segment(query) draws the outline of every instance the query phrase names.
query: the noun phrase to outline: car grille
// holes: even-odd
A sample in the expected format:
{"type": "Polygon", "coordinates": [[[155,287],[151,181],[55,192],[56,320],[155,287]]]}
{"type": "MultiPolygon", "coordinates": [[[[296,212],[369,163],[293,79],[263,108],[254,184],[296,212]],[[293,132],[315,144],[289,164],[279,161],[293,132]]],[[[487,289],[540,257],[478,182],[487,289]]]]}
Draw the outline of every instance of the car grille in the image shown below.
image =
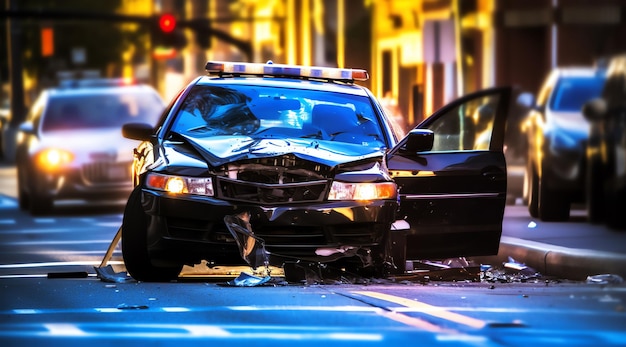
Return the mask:
{"type": "Polygon", "coordinates": [[[133,163],[127,162],[118,163],[112,162],[94,162],[82,165],[82,176],[84,181],[90,184],[112,183],[129,182],[131,179],[131,164],[133,163]]]}
{"type": "MultiPolygon", "coordinates": [[[[370,245],[380,243],[388,226],[381,224],[363,224],[358,223],[348,225],[323,227],[319,226],[278,226],[274,225],[262,227],[255,227],[255,234],[264,240],[267,247],[278,249],[321,247],[347,245],[370,245]]],[[[171,237],[183,240],[191,240],[204,242],[234,244],[234,240],[223,223],[212,223],[207,221],[191,219],[185,219],[169,217],[167,221],[168,231],[171,237]]]]}
{"type": "Polygon", "coordinates": [[[304,182],[285,184],[264,184],[234,180],[222,177],[217,177],[217,194],[218,198],[226,200],[267,204],[282,204],[302,202],[319,202],[323,200],[327,193],[329,184],[328,180],[304,182]]]}

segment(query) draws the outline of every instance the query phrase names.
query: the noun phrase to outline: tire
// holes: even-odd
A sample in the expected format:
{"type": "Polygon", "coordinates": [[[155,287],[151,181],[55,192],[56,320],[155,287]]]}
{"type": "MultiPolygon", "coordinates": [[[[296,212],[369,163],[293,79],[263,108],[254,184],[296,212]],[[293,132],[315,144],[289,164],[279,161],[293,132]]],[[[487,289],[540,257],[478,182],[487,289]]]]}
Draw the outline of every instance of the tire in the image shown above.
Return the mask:
{"type": "Polygon", "coordinates": [[[589,160],[587,168],[586,181],[586,193],[587,207],[588,221],[595,224],[602,223],[605,219],[605,197],[604,186],[605,178],[603,174],[603,167],[601,162],[597,158],[589,157],[589,160]]]}
{"type": "Polygon", "coordinates": [[[626,194],[613,191],[615,192],[606,193],[609,194],[607,201],[606,216],[606,225],[611,229],[618,231],[626,231],[626,218],[623,211],[626,211],[626,194]]]}
{"type": "Polygon", "coordinates": [[[42,192],[45,191],[45,188],[40,186],[43,179],[37,177],[34,175],[28,175],[27,179],[29,183],[28,184],[30,188],[30,193],[27,198],[28,208],[31,214],[36,216],[43,215],[50,213],[54,206],[53,202],[53,198],[42,192]]]}
{"type": "Polygon", "coordinates": [[[539,218],[543,221],[565,221],[569,219],[570,211],[570,203],[567,197],[561,192],[550,189],[546,183],[546,177],[544,176],[538,180],[539,199],[538,204],[538,212],[539,218]]]}
{"type": "Polygon", "coordinates": [[[24,174],[20,168],[18,168],[17,173],[17,184],[18,200],[19,208],[24,211],[28,210],[30,203],[29,195],[25,187],[25,181],[24,174]]]}
{"type": "Polygon", "coordinates": [[[122,223],[122,249],[123,257],[126,269],[131,276],[138,281],[153,282],[164,282],[176,279],[182,269],[182,265],[173,267],[160,267],[152,265],[151,259],[147,247],[147,218],[141,204],[141,189],[138,185],[131,193],[125,208],[122,223]]]}
{"type": "Polygon", "coordinates": [[[391,246],[390,255],[391,253],[393,267],[390,271],[390,273],[395,274],[404,274],[406,271],[406,236],[402,233],[398,233],[390,232],[390,239],[391,246]]]}
{"type": "Polygon", "coordinates": [[[536,172],[530,163],[527,169],[529,178],[528,197],[528,201],[527,201],[529,213],[533,218],[539,218],[539,208],[538,210],[539,202],[539,180],[538,176],[536,172]]]}
{"type": "Polygon", "coordinates": [[[36,194],[34,194],[29,197],[29,209],[31,214],[37,216],[42,215],[49,214],[53,208],[53,199],[49,197],[36,194]]]}

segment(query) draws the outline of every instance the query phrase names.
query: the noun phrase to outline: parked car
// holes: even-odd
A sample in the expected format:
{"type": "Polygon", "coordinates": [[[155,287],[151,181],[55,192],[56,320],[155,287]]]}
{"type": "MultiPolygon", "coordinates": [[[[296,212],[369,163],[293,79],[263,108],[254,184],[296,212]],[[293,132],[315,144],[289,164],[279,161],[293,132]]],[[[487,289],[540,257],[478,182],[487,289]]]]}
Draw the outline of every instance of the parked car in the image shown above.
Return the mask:
{"type": "Polygon", "coordinates": [[[585,102],[600,95],[605,78],[605,69],[593,67],[569,67],[553,69],[542,86],[535,99],[534,95],[527,93],[521,95],[518,100],[530,109],[523,124],[523,130],[527,136],[527,146],[526,169],[524,177],[524,199],[527,203],[530,215],[545,221],[559,221],[569,219],[571,203],[585,203],[585,155],[589,129],[589,124],[582,114],[582,107],[585,102]]]}
{"type": "Polygon", "coordinates": [[[154,125],[165,108],[162,98],[151,86],[128,84],[124,80],[110,79],[67,82],[60,87],[42,91],[29,111],[26,121],[20,125],[16,155],[19,206],[35,214],[48,213],[54,206],[55,201],[78,199],[92,203],[118,199],[126,200],[133,187],[131,179],[132,149],[135,143],[121,136],[122,124],[135,121],[154,125]]]}
{"type": "Polygon", "coordinates": [[[587,207],[589,220],[594,223],[605,222],[610,227],[620,229],[626,229],[626,89],[626,54],[611,58],[607,72],[607,78],[602,91],[601,97],[594,99],[585,104],[583,112],[590,124],[587,158],[588,166],[586,185],[588,198],[587,207]]]}
{"type": "Polygon", "coordinates": [[[274,64],[207,62],[208,75],[193,80],[173,101],[156,127],[149,124],[126,124],[122,129],[127,138],[143,141],[134,150],[135,188],[128,200],[122,222],[122,249],[125,265],[130,275],[141,281],[161,281],[175,278],[183,266],[205,262],[220,265],[281,266],[288,262],[312,262],[329,263],[362,273],[383,274],[392,271],[404,271],[406,259],[418,259],[497,254],[506,195],[506,166],[503,150],[504,125],[511,89],[507,87],[490,89],[466,96],[442,108],[404,137],[369,90],[358,83],[368,77],[366,70],[329,68],[274,64]],[[491,110],[482,114],[488,135],[480,139],[487,141],[476,150],[478,133],[472,115],[483,105],[491,110]]]}

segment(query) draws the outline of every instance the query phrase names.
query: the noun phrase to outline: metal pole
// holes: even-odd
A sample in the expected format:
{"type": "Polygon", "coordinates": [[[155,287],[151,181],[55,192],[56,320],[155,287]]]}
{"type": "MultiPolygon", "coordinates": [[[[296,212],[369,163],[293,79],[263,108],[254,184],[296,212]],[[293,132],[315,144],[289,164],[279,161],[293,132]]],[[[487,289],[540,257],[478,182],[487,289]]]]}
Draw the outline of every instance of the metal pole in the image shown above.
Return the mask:
{"type": "MultiPolygon", "coordinates": [[[[11,119],[3,137],[5,154],[5,160],[12,164],[15,160],[15,153],[17,129],[24,120],[26,115],[24,101],[23,79],[22,74],[23,67],[21,56],[22,49],[21,44],[21,23],[19,19],[9,17],[7,21],[7,36],[9,63],[9,76],[11,87],[11,97],[10,101],[11,115],[11,119]]],[[[6,6],[8,10],[17,10],[17,6],[18,0],[6,0],[6,6]]]]}

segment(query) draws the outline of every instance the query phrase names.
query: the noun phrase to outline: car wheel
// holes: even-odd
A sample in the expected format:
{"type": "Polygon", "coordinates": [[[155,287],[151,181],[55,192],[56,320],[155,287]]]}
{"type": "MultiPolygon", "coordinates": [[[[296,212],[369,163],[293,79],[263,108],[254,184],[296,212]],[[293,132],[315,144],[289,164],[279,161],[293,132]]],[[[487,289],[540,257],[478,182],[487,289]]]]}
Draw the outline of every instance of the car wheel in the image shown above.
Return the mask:
{"type": "Polygon", "coordinates": [[[50,213],[53,207],[53,201],[50,197],[34,194],[29,197],[29,210],[32,215],[44,215],[50,213]]]}
{"type": "Polygon", "coordinates": [[[124,262],[128,273],[135,279],[139,281],[153,282],[168,281],[176,279],[182,269],[182,265],[174,267],[161,267],[152,265],[149,253],[147,247],[147,218],[141,204],[141,187],[136,187],[130,195],[124,211],[122,225],[122,250],[124,262]]]}
{"type": "Polygon", "coordinates": [[[18,200],[19,208],[22,210],[26,210],[29,208],[30,202],[29,196],[27,192],[26,186],[26,179],[24,178],[24,174],[22,170],[18,168],[17,173],[17,186],[18,200]]]}
{"type": "Polygon", "coordinates": [[[543,177],[538,180],[539,195],[538,193],[538,210],[539,218],[543,221],[564,221],[569,219],[570,209],[570,205],[567,197],[563,196],[563,193],[550,189],[546,183],[545,177],[543,177]]]}
{"type": "Polygon", "coordinates": [[[604,190],[604,183],[603,167],[600,161],[593,157],[589,157],[589,162],[587,167],[586,184],[587,211],[588,215],[588,221],[591,223],[600,223],[604,221],[605,206],[604,201],[605,197],[604,190]]]}
{"type": "Polygon", "coordinates": [[[32,215],[43,215],[49,213],[53,208],[53,198],[43,193],[44,189],[41,185],[42,179],[37,177],[33,175],[29,175],[27,179],[29,183],[30,193],[27,198],[28,206],[29,210],[32,215]]]}
{"type": "Polygon", "coordinates": [[[406,235],[403,233],[398,233],[390,232],[391,243],[391,247],[390,254],[393,267],[391,267],[390,272],[393,274],[404,274],[406,270],[406,235]]]}
{"type": "Polygon", "coordinates": [[[607,192],[609,195],[607,200],[606,217],[606,225],[610,228],[616,230],[626,230],[626,218],[624,218],[624,211],[626,211],[626,198],[623,193],[620,197],[619,192],[607,192]]]}
{"type": "Polygon", "coordinates": [[[529,213],[533,218],[539,218],[539,212],[538,208],[539,204],[539,180],[538,175],[532,166],[532,164],[529,164],[527,170],[527,176],[529,176],[528,201],[527,201],[529,213]]]}

